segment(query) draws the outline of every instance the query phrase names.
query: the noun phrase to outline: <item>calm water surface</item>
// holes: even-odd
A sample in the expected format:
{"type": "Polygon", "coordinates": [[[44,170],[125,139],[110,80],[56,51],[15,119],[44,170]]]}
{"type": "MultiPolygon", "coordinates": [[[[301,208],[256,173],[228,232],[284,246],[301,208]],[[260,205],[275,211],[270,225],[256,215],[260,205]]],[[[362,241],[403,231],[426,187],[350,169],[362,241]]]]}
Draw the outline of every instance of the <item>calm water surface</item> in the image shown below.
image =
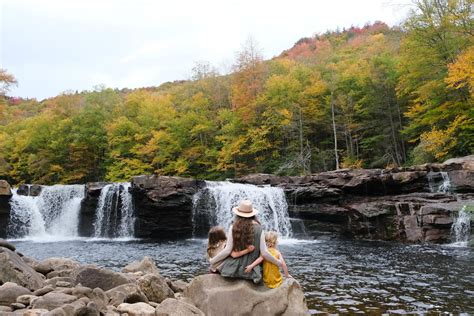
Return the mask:
{"type": "MultiPolygon", "coordinates": [[[[474,314],[474,248],[429,245],[408,245],[382,242],[331,240],[305,241],[297,240],[283,241],[280,247],[289,267],[290,274],[300,282],[306,294],[308,305],[312,313],[368,314],[379,315],[384,313],[397,314],[416,313],[439,314],[443,312],[474,314]]],[[[82,263],[90,263],[118,270],[132,261],[148,256],[154,259],[163,275],[175,279],[190,280],[196,275],[206,273],[207,265],[204,255],[207,241],[200,239],[167,242],[131,241],[82,240],[58,242],[47,242],[13,241],[18,250],[26,255],[39,259],[58,256],[73,258],[82,263]]]]}

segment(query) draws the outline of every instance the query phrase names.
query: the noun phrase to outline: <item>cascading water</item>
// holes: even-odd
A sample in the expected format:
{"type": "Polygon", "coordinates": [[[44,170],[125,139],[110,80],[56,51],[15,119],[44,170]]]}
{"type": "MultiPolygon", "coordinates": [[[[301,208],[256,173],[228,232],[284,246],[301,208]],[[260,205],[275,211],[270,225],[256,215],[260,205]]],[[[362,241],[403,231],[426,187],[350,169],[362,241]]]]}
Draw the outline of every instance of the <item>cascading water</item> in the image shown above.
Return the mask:
{"type": "Polygon", "coordinates": [[[428,181],[430,190],[433,193],[446,193],[450,192],[451,188],[451,184],[449,176],[447,172],[430,172],[427,176],[428,181]]]}
{"type": "Polygon", "coordinates": [[[227,182],[214,182],[206,181],[206,187],[197,192],[193,199],[193,219],[194,235],[202,235],[206,233],[211,226],[218,225],[226,229],[231,225],[234,216],[231,209],[239,204],[240,200],[247,199],[253,202],[253,207],[259,210],[258,218],[265,230],[273,230],[278,232],[281,237],[291,237],[292,230],[288,213],[288,206],[284,192],[281,188],[267,186],[261,187],[253,185],[227,182]]]}
{"type": "Polygon", "coordinates": [[[131,184],[129,183],[114,183],[106,185],[102,188],[97,207],[94,225],[94,237],[98,238],[102,237],[111,238],[129,238],[134,236],[134,226],[135,220],[131,193],[129,191],[131,184]]]}
{"type": "Polygon", "coordinates": [[[17,189],[13,190],[13,195],[10,202],[11,208],[8,230],[8,238],[44,239],[57,240],[74,238],[78,236],[78,228],[79,214],[81,203],[85,195],[85,189],[83,185],[55,185],[53,186],[43,186],[39,196],[26,196],[17,194],[17,189]]]}
{"type": "Polygon", "coordinates": [[[452,236],[453,240],[456,244],[466,245],[469,240],[470,234],[471,224],[470,220],[471,214],[467,211],[467,207],[463,206],[459,212],[452,226],[451,231],[452,236]]]}

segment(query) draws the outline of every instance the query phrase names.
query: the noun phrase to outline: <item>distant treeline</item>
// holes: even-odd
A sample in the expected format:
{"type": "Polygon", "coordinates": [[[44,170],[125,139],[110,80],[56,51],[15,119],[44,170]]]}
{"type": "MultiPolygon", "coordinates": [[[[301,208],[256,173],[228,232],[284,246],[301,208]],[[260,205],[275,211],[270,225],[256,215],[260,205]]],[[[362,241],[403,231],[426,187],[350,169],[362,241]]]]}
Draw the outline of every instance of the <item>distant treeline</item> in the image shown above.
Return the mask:
{"type": "Polygon", "coordinates": [[[263,60],[254,42],[248,41],[236,55],[232,74],[220,75],[210,64],[200,63],[192,70],[192,80],[164,84],[158,87],[129,90],[98,89],[90,92],[67,93],[42,101],[9,98],[6,94],[16,78],[0,69],[0,176],[14,183],[79,183],[102,180],[118,181],[127,180],[132,176],[151,173],[211,179],[219,179],[257,172],[295,175],[342,168],[388,167],[437,161],[474,153],[474,43],[473,0],[419,0],[410,14],[401,26],[391,28],[380,22],[360,28],[356,27],[301,39],[290,49],[270,60],[263,60]]]}

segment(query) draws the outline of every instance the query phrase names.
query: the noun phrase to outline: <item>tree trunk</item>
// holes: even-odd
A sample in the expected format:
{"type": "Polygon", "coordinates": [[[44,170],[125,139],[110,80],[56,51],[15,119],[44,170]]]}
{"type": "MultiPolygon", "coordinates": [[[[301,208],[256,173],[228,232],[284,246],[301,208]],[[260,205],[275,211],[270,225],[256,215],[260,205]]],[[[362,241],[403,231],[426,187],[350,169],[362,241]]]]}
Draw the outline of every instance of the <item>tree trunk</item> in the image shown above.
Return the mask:
{"type": "Polygon", "coordinates": [[[337,139],[336,128],[335,119],[334,102],[333,95],[333,91],[331,91],[331,97],[330,101],[331,105],[332,121],[334,137],[334,146],[335,154],[336,170],[340,169],[339,168],[339,161],[337,143],[337,139]]]}

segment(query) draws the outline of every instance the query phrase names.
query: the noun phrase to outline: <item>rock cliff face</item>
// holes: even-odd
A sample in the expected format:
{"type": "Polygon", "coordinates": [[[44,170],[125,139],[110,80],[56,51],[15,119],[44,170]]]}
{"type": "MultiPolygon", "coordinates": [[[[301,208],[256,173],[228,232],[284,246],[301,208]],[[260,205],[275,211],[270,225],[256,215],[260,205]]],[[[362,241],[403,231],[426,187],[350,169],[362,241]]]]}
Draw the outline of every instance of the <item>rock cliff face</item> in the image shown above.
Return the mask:
{"type": "Polygon", "coordinates": [[[203,181],[178,177],[152,176],[138,176],[133,178],[131,190],[134,200],[134,206],[136,213],[136,217],[135,236],[141,238],[184,238],[192,236],[192,199],[197,190],[204,185],[203,181]]]}
{"type": "Polygon", "coordinates": [[[333,224],[326,226],[331,230],[356,238],[362,238],[392,240],[401,240],[413,242],[427,241],[432,242],[447,242],[450,238],[450,231],[453,220],[453,214],[461,209],[463,205],[474,205],[474,156],[448,160],[442,164],[428,164],[404,168],[384,169],[364,169],[356,170],[348,169],[326,172],[308,176],[294,177],[285,177],[263,174],[248,175],[234,181],[259,185],[270,185],[282,187],[285,191],[290,208],[290,215],[308,220],[333,224]]]}

